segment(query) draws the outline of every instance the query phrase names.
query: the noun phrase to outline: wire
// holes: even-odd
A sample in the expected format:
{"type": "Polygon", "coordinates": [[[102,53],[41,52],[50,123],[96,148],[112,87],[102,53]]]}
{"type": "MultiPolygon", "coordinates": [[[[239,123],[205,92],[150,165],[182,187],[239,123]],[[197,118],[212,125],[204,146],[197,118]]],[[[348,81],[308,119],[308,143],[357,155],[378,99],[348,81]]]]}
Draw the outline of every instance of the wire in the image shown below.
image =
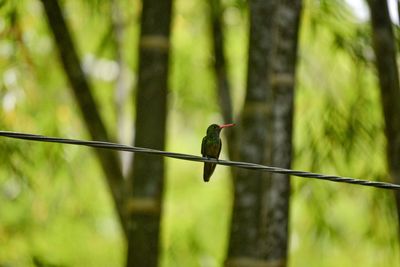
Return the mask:
{"type": "Polygon", "coordinates": [[[336,182],[347,183],[373,187],[387,189],[400,190],[400,185],[391,183],[366,180],[347,177],[343,177],[334,175],[327,175],[303,171],[287,169],[251,163],[235,161],[220,160],[192,155],[172,152],[168,152],[159,150],[125,145],[115,143],[100,141],[88,141],[54,137],[50,137],[39,135],[5,131],[0,131],[0,136],[19,139],[44,142],[59,143],[85,146],[106,149],[130,152],[138,153],[153,154],[177,159],[200,162],[208,162],[228,166],[256,170],[264,171],[272,173],[286,174],[306,178],[325,180],[336,182]]]}

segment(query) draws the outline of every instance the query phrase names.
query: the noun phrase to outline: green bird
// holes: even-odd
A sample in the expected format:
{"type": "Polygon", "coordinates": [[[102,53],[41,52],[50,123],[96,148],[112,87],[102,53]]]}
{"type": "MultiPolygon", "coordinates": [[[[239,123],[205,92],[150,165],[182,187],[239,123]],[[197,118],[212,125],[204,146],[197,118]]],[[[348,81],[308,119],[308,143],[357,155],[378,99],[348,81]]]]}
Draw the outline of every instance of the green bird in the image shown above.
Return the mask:
{"type": "MultiPolygon", "coordinates": [[[[222,143],[220,137],[220,131],[224,128],[235,126],[235,124],[227,124],[223,125],[211,124],[207,129],[206,136],[202,139],[201,153],[203,157],[212,158],[218,159],[222,148],[222,143]]],[[[204,163],[203,181],[208,182],[216,167],[216,163],[204,163]]]]}

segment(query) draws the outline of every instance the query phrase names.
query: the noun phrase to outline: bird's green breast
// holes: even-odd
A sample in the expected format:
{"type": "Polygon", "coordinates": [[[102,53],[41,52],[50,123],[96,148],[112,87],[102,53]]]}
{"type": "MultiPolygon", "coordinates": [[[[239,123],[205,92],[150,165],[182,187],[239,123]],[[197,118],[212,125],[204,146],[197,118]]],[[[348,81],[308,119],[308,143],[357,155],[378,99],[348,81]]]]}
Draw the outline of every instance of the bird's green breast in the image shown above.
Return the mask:
{"type": "Polygon", "coordinates": [[[220,152],[221,146],[221,142],[220,138],[205,137],[203,141],[203,152],[206,156],[211,157],[218,158],[220,152]]]}

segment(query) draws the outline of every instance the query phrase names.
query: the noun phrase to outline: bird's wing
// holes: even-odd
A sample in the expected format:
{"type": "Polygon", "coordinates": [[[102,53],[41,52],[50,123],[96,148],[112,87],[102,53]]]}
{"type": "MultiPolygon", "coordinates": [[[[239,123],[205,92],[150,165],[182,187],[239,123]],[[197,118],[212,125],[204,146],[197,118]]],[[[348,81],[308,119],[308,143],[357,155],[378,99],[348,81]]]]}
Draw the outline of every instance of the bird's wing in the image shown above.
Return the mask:
{"type": "Polygon", "coordinates": [[[206,142],[206,137],[204,137],[202,141],[201,149],[201,153],[204,158],[206,156],[205,152],[206,154],[205,150],[206,142]]]}

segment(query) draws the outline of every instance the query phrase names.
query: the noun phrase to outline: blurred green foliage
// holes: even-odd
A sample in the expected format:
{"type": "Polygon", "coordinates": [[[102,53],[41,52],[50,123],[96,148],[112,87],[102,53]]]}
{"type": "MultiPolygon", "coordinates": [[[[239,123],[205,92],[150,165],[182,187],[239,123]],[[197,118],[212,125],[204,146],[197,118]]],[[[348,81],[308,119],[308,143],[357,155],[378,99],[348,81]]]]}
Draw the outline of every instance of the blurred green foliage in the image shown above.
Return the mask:
{"type": "MultiPolygon", "coordinates": [[[[0,144],[0,266],[123,266],[125,261],[125,243],[99,166],[89,148],[4,140],[0,144]]],[[[306,0],[304,6],[297,77],[294,168],[370,179],[387,180],[383,123],[375,73],[371,61],[373,57],[367,23],[358,21],[342,0],[328,1],[306,0]]],[[[290,266],[400,266],[397,223],[391,191],[294,178],[291,208],[290,266]]],[[[39,1],[0,1],[0,129],[86,139],[87,135],[65,79],[39,1]]],[[[167,180],[163,206],[161,266],[222,266],[227,246],[232,198],[232,187],[228,167],[218,167],[210,185],[201,181],[202,164],[167,159],[167,180]]],[[[168,150],[196,154],[200,154],[200,141],[208,124],[221,121],[217,104],[212,69],[206,1],[177,0],[174,7],[169,104],[168,150]]],[[[113,101],[116,71],[115,50],[110,23],[112,5],[107,1],[71,1],[62,1],[64,10],[103,117],[111,134],[116,137],[116,116],[113,101]]],[[[225,0],[226,47],[235,112],[240,112],[246,80],[247,44],[247,14],[243,0],[225,0]]],[[[124,33],[122,50],[127,82],[134,89],[140,5],[137,1],[120,0],[124,33]]],[[[126,101],[124,108],[132,121],[132,97],[126,101]]]]}

